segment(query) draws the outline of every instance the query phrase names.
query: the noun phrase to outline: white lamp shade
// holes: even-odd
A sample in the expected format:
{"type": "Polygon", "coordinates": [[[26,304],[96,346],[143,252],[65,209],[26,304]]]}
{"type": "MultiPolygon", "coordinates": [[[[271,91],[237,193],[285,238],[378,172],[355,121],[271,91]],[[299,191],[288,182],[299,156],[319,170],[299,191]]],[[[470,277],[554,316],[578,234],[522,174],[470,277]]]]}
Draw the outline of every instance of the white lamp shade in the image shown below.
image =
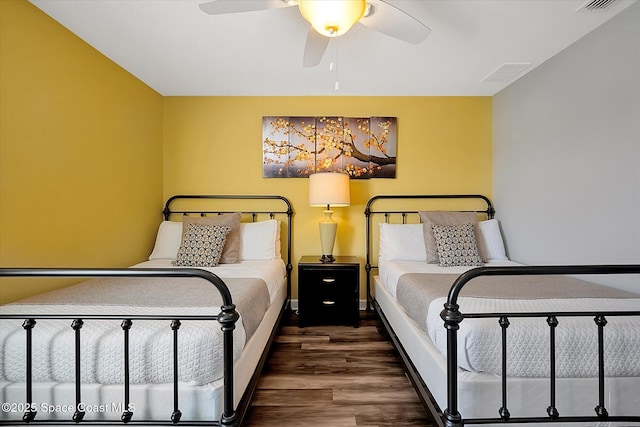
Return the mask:
{"type": "Polygon", "coordinates": [[[349,179],[349,175],[341,173],[336,173],[325,172],[309,175],[309,206],[324,207],[329,206],[340,207],[349,206],[350,202],[349,179]]]}

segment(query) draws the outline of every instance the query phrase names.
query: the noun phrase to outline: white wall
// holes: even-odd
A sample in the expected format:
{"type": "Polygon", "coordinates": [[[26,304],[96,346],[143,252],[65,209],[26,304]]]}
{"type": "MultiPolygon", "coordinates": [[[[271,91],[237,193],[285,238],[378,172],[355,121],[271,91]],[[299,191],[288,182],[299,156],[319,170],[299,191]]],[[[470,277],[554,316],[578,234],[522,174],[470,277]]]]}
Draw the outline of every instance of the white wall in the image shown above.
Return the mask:
{"type": "MultiPolygon", "coordinates": [[[[640,1],[626,9],[599,28],[494,96],[494,198],[498,218],[502,224],[510,258],[529,264],[577,264],[640,263],[640,1]]],[[[608,282],[614,286],[640,293],[640,276],[620,277],[608,282]]],[[[603,283],[602,277],[593,280],[603,283]]]]}

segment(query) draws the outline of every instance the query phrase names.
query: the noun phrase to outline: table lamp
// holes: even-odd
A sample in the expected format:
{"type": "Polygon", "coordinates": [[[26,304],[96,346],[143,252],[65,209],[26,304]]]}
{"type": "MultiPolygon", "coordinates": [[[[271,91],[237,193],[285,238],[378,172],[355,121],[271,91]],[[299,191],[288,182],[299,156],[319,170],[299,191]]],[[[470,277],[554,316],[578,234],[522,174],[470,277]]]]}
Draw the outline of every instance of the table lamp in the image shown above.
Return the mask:
{"type": "Polygon", "coordinates": [[[320,236],[322,252],[321,262],[328,263],[336,261],[332,254],[336,235],[337,225],[333,220],[331,207],[342,207],[349,206],[350,202],[349,181],[349,175],[341,173],[324,172],[322,173],[316,173],[309,176],[309,205],[315,207],[326,207],[323,220],[319,224],[320,236]]]}

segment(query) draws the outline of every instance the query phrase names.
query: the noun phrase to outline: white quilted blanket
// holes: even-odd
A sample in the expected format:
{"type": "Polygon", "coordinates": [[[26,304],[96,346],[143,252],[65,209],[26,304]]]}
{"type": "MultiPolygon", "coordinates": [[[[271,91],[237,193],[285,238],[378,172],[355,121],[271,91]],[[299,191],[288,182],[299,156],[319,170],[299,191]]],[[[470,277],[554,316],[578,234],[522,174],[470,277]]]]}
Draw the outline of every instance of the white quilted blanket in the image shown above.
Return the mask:
{"type": "MultiPolygon", "coordinates": [[[[594,377],[598,376],[597,327],[592,317],[584,318],[558,318],[559,323],[556,329],[556,376],[561,377],[594,377]]],[[[549,329],[545,318],[535,319],[525,319],[511,318],[507,329],[508,375],[522,377],[544,377],[549,375],[549,329]]],[[[518,300],[460,297],[459,302],[462,313],[485,312],[521,312],[574,311],[640,311],[640,298],[616,299],[589,298],[518,300]]],[[[496,319],[466,319],[461,322],[458,334],[458,365],[466,370],[488,372],[501,375],[501,330],[496,319]]],[[[608,317],[604,330],[605,342],[605,371],[607,376],[640,376],[640,317],[608,317]]],[[[430,305],[427,317],[427,331],[432,340],[442,353],[446,354],[446,334],[440,314],[446,299],[438,297],[430,305]]]]}
{"type": "MultiPolygon", "coordinates": [[[[468,267],[440,267],[422,262],[387,262],[380,262],[380,278],[389,292],[401,302],[405,302],[404,309],[428,335],[443,355],[447,354],[446,330],[440,317],[452,279],[439,284],[442,288],[435,292],[436,297],[427,299],[425,304],[406,304],[422,299],[423,294],[398,295],[398,285],[401,278],[416,274],[424,274],[432,277],[425,280],[426,288],[433,290],[438,276],[457,275],[469,269],[468,267]]],[[[462,295],[459,299],[460,311],[464,313],[487,312],[620,311],[640,311],[640,297],[592,298],[573,295],[569,298],[556,296],[566,292],[558,288],[554,298],[550,299],[547,293],[541,293],[537,298],[492,298],[462,295]]],[[[597,377],[597,328],[592,317],[580,319],[576,318],[559,318],[559,324],[556,329],[556,375],[560,377],[597,377]]],[[[507,329],[508,375],[522,377],[549,377],[549,328],[544,317],[538,320],[512,318],[507,329]]],[[[476,372],[485,372],[501,375],[501,330],[496,319],[464,319],[458,332],[458,364],[463,369],[476,372]]],[[[605,327],[605,372],[608,377],[640,376],[640,317],[607,317],[608,323],[605,327]]],[[[493,262],[491,266],[518,265],[510,260],[499,263],[493,262]]],[[[532,290],[539,292],[541,282],[532,290]]]]}
{"type": "MultiPolygon", "coordinates": [[[[102,281],[97,279],[11,304],[0,306],[0,314],[67,314],[81,318],[85,315],[147,315],[171,315],[181,319],[186,315],[215,315],[219,313],[220,295],[208,282],[195,279],[144,280],[131,278],[124,281],[102,281]]],[[[223,278],[229,287],[241,317],[234,330],[234,360],[238,357],[248,339],[255,330],[286,276],[283,260],[225,264],[208,270],[223,278]]],[[[220,325],[216,320],[191,321],[183,320],[178,332],[178,359],[179,381],[194,385],[208,384],[222,377],[223,340],[220,325]]],[[[131,384],[168,383],[173,382],[173,333],[170,320],[162,321],[134,320],[130,332],[130,380],[131,384]]],[[[120,321],[86,320],[81,330],[81,374],[83,383],[120,384],[124,383],[124,367],[123,332],[120,321]]],[[[38,320],[33,332],[33,382],[75,382],[75,333],[71,327],[71,320],[44,320],[38,320]]],[[[25,378],[25,335],[21,320],[3,320],[0,329],[0,380],[23,382],[25,378]]],[[[158,260],[136,266],[154,268],[171,267],[170,260],[158,260]]]]}
{"type": "MultiPolygon", "coordinates": [[[[134,321],[130,331],[130,383],[169,383],[173,381],[173,332],[170,327],[171,321],[134,321]]],[[[87,320],[81,329],[82,351],[81,355],[82,381],[86,383],[118,384],[124,382],[124,366],[123,333],[120,320],[106,321],[87,320]]],[[[194,385],[207,384],[222,376],[222,333],[217,321],[192,321],[184,320],[179,329],[179,380],[194,385]]],[[[33,381],[73,383],[75,379],[75,356],[74,351],[75,333],[70,326],[71,320],[43,320],[38,322],[33,330],[33,381]]],[[[3,320],[0,334],[3,350],[0,354],[0,379],[10,381],[25,381],[25,333],[19,320],[3,320]]],[[[56,313],[77,315],[106,314],[127,315],[133,313],[141,315],[159,315],[158,307],[146,307],[103,305],[82,306],[72,305],[61,305],[56,307],[56,313]]],[[[8,305],[2,307],[2,314],[18,313],[43,314],[52,309],[42,305],[8,305]]],[[[220,311],[214,307],[181,307],[173,311],[178,315],[211,315],[220,311]]],[[[245,331],[240,322],[234,332],[234,357],[240,353],[245,343],[245,331]]],[[[172,314],[171,310],[165,309],[161,314],[172,314]]]]}

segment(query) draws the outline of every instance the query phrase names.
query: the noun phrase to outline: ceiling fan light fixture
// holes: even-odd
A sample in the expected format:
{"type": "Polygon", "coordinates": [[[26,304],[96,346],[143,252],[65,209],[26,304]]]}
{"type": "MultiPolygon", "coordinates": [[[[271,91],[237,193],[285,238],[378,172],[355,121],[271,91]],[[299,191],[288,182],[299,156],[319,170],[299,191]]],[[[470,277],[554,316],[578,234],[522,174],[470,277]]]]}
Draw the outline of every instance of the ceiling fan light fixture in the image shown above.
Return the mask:
{"type": "Polygon", "coordinates": [[[363,17],[366,9],[366,0],[299,0],[299,8],[302,15],[313,27],[319,33],[328,37],[334,37],[342,35],[348,31],[351,27],[363,17]]]}

